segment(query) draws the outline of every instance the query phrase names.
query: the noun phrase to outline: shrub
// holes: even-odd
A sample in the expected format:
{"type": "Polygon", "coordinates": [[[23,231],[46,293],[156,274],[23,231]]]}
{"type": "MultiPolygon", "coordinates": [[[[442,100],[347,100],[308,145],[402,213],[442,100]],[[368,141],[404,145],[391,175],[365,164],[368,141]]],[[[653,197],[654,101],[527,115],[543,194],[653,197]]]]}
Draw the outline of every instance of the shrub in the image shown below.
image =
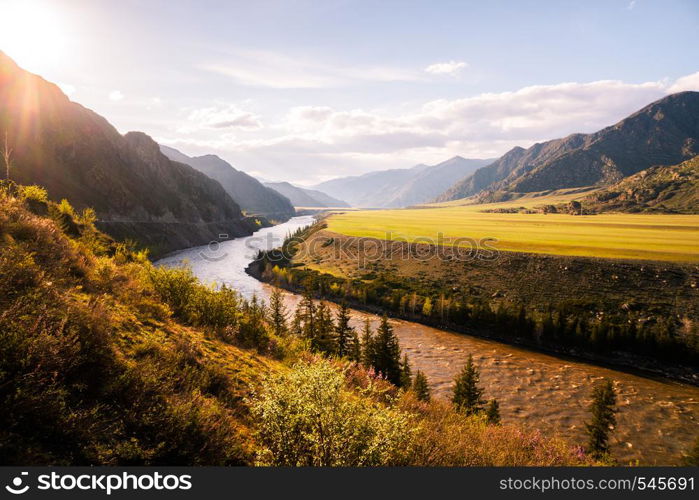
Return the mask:
{"type": "Polygon", "coordinates": [[[404,464],[409,452],[412,437],[416,429],[410,425],[410,415],[367,398],[348,388],[342,371],[327,361],[319,359],[311,363],[299,363],[290,370],[271,377],[266,381],[251,403],[253,413],[259,420],[259,437],[262,447],[258,455],[258,463],[262,465],[285,466],[371,466],[404,464]]]}
{"type": "Polygon", "coordinates": [[[20,186],[19,191],[20,197],[25,200],[31,200],[46,203],[48,202],[48,198],[47,191],[43,188],[37,185],[31,185],[27,186],[20,186]]]}

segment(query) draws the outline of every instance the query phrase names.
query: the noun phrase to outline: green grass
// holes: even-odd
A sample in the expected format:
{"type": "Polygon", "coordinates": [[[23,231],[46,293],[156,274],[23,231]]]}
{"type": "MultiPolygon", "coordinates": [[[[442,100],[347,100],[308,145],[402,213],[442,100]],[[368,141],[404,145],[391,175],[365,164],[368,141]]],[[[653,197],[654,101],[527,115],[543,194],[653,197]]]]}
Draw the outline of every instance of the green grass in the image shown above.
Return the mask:
{"type": "MultiPolygon", "coordinates": [[[[347,235],[413,241],[419,238],[429,238],[446,245],[458,238],[497,238],[497,242],[489,245],[499,250],[548,254],[690,262],[699,262],[699,215],[667,215],[605,214],[586,216],[557,214],[483,213],[486,209],[522,205],[522,199],[511,202],[494,204],[396,210],[360,211],[335,214],[328,219],[328,230],[347,235]]],[[[539,204],[550,200],[538,199],[539,204]]]]}

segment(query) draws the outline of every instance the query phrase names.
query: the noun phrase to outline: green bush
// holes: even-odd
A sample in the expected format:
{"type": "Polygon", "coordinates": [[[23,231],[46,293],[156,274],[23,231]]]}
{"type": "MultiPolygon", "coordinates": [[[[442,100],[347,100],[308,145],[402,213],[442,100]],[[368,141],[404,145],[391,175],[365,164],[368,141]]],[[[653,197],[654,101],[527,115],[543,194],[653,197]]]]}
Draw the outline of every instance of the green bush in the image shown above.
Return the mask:
{"type": "Polygon", "coordinates": [[[268,379],[251,403],[252,411],[259,421],[259,438],[262,449],[258,454],[258,463],[262,465],[283,466],[384,466],[405,464],[410,449],[412,437],[416,430],[411,424],[409,415],[366,397],[360,397],[358,393],[348,388],[343,373],[326,360],[318,359],[311,363],[299,363],[293,369],[273,376],[268,379]]]}

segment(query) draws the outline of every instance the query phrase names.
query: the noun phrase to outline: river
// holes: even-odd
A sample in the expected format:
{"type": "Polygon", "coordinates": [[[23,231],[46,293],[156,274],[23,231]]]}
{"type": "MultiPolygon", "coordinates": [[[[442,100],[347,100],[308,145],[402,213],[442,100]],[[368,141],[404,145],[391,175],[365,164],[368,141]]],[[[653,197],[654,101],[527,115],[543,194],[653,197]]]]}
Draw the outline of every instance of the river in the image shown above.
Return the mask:
{"type": "MultiPolygon", "coordinates": [[[[618,424],[612,439],[613,455],[623,464],[638,461],[642,464],[677,464],[684,452],[699,435],[699,388],[667,380],[642,376],[565,358],[561,358],[463,334],[458,334],[407,321],[390,320],[403,350],[408,355],[414,370],[420,368],[427,376],[434,395],[446,398],[450,396],[452,382],[470,352],[481,371],[481,382],[488,398],[495,397],[499,402],[503,422],[516,423],[540,429],[545,435],[559,435],[575,443],[584,443],[584,423],[589,417],[588,407],[593,383],[605,377],[613,380],[618,394],[618,424]]],[[[196,276],[203,282],[229,285],[249,299],[254,295],[266,300],[272,288],[246,274],[245,269],[260,251],[279,247],[287,234],[312,223],[312,216],[294,217],[284,224],[260,230],[253,235],[180,251],[158,261],[158,265],[176,266],[188,262],[196,276]]],[[[367,317],[376,328],[380,317],[360,311],[352,311],[352,325],[358,328],[367,317]]],[[[299,301],[298,296],[285,292],[286,303],[290,309],[299,301]]]]}

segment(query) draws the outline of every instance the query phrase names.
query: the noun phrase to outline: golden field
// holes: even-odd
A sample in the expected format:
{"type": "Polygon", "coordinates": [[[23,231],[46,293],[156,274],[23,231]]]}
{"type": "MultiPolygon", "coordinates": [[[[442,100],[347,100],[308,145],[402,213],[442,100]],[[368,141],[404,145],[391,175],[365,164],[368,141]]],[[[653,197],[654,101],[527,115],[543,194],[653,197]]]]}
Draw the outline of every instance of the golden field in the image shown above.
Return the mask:
{"type": "MultiPolygon", "coordinates": [[[[659,215],[615,213],[577,216],[562,214],[489,213],[482,210],[528,205],[523,199],[506,203],[389,210],[370,210],[336,213],[328,218],[328,230],[347,235],[411,241],[426,237],[437,243],[447,245],[459,238],[470,238],[477,241],[487,237],[498,240],[488,245],[502,251],[632,259],[641,259],[686,262],[699,262],[699,215],[659,215]]],[[[540,204],[542,199],[526,200],[540,204]]]]}

